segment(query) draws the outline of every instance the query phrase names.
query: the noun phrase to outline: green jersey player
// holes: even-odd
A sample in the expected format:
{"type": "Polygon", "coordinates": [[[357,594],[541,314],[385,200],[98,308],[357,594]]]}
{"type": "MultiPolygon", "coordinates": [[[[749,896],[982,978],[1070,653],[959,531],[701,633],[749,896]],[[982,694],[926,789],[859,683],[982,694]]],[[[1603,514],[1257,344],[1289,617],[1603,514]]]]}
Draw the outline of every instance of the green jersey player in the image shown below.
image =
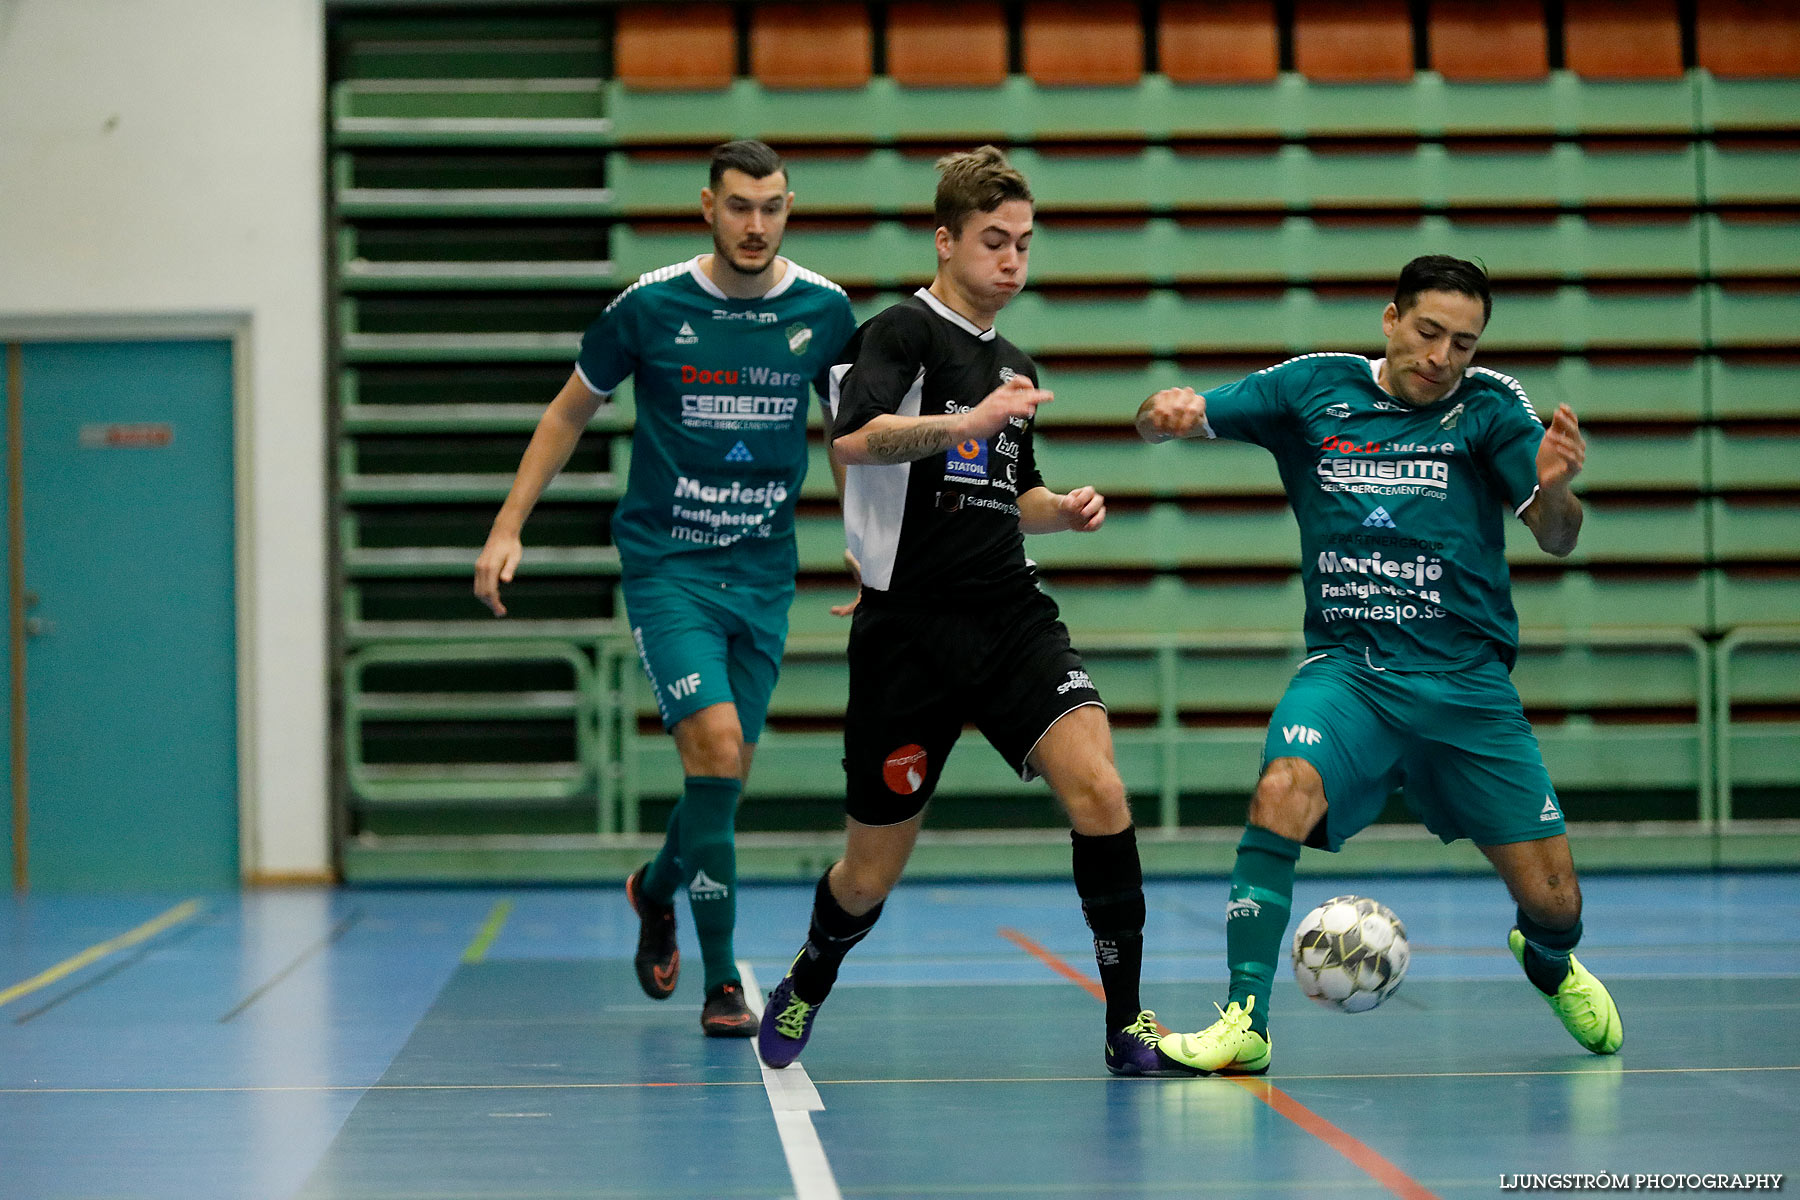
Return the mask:
{"type": "Polygon", "coordinates": [[[1572,954],[1581,934],[1581,898],[1559,803],[1509,674],[1518,646],[1503,533],[1509,515],[1522,519],[1545,551],[1562,557],[1574,549],[1583,516],[1569,485],[1584,463],[1585,445],[1573,411],[1561,405],[1546,431],[1516,380],[1470,364],[1492,308],[1487,279],[1480,267],[1454,258],[1427,255],[1406,265],[1383,318],[1387,357],[1311,353],[1199,395],[1187,387],[1159,391],[1141,405],[1136,424],[1144,439],[1223,438],[1260,444],[1274,455],[1301,532],[1307,654],[1273,715],[1226,906],[1229,997],[1216,1023],[1199,1033],[1164,1037],[1163,1052],[1201,1071],[1262,1073],[1271,1061],[1267,1024],[1271,983],[1290,912],[1296,861],[1303,843],[1332,851],[1375,819],[1395,787],[1441,840],[1472,839],[1492,863],[1518,903],[1510,949],[1572,1035],[1592,1053],[1615,1053],[1623,1038],[1619,1015],[1605,988],[1572,954]]]}
{"type": "Polygon", "coordinates": [[[635,377],[636,417],[628,482],[612,522],[630,628],[666,727],[674,734],[685,783],[659,855],[628,878],[625,892],[641,924],[635,966],[641,987],[655,1000],[672,995],[680,968],[673,909],[675,892],[686,889],[706,969],[702,1027],[709,1036],[748,1037],[756,1031],[735,967],[735,813],[779,671],[796,571],[794,507],[806,469],[807,388],[819,388],[856,323],[843,290],[777,254],[793,200],[783,161],[764,143],[740,140],[715,148],[700,207],[713,235],[714,252],[646,273],[617,297],[586,332],[574,372],[540,422],[476,567],[475,594],[502,616],[499,584],[511,581],[523,554],[519,532],[541,493],[567,460],[589,418],[627,376],[635,377]]]}

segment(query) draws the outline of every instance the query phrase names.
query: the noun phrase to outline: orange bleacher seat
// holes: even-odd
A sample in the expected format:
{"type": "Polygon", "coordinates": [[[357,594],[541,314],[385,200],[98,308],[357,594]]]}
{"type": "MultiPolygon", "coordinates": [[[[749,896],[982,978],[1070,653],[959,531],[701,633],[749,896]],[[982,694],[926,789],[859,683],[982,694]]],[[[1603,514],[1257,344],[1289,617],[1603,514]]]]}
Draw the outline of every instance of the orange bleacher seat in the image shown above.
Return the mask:
{"type": "Polygon", "coordinates": [[[1755,77],[1800,76],[1800,6],[1788,0],[1698,0],[1696,10],[1696,44],[1698,65],[1722,77],[1755,77]]]}
{"type": "Polygon", "coordinates": [[[1158,20],[1159,56],[1162,73],[1177,82],[1191,84],[1254,83],[1275,81],[1279,73],[1279,37],[1273,0],[1163,0],[1158,20]]]}
{"type": "Polygon", "coordinates": [[[890,76],[902,86],[931,87],[994,87],[1004,82],[1008,74],[1008,34],[1004,9],[1000,1],[961,3],[955,0],[897,0],[887,8],[887,65],[890,76]]]}
{"type": "Polygon", "coordinates": [[[1132,0],[1033,0],[1025,8],[1023,30],[1023,62],[1025,73],[1039,84],[1083,86],[1130,85],[1137,84],[1144,70],[1144,35],[1141,7],[1132,0]]]}
{"type": "Polygon", "coordinates": [[[1677,0],[1564,0],[1564,45],[1566,66],[1581,77],[1593,79],[1637,79],[1678,78],[1683,74],[1681,36],[1677,0]]]}
{"type": "Polygon", "coordinates": [[[1296,0],[1294,20],[1294,51],[1297,70],[1312,81],[1330,83],[1387,82],[1410,81],[1415,73],[1412,24],[1406,0],[1296,0]]]}
{"type": "Polygon", "coordinates": [[[719,90],[729,87],[736,72],[737,44],[733,7],[724,3],[643,3],[620,5],[615,16],[615,75],[625,86],[636,89],[719,90]]]}
{"type": "Polygon", "coordinates": [[[765,87],[796,89],[861,88],[872,76],[873,46],[868,9],[863,3],[763,3],[751,8],[750,63],[752,75],[765,87]]]}
{"type": "Polygon", "coordinates": [[[1430,0],[1427,30],[1430,66],[1447,79],[1461,81],[1516,81],[1544,79],[1549,72],[1548,45],[1543,6],[1538,0],[1430,0]]]}

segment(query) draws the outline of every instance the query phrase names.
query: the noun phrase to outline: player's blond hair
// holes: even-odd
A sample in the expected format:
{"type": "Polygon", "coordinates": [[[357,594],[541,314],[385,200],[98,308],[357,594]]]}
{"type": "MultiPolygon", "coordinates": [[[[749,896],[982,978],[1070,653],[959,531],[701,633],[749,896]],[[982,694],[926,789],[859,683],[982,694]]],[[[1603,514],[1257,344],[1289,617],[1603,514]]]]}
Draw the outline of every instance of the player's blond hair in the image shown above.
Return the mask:
{"type": "Polygon", "coordinates": [[[935,200],[935,218],[938,225],[948,230],[952,237],[959,237],[968,218],[976,212],[992,212],[1009,200],[1033,201],[1031,190],[1023,174],[1011,165],[1002,151],[992,145],[983,145],[973,150],[944,156],[936,162],[939,178],[935,200]]]}

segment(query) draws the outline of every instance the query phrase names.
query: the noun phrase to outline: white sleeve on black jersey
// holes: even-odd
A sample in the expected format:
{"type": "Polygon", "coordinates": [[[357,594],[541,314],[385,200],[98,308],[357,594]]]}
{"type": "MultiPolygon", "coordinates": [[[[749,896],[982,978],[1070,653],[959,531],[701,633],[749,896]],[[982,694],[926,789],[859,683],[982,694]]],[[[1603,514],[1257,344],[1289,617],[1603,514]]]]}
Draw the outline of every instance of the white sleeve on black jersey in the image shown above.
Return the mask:
{"type": "Polygon", "coordinates": [[[866,323],[849,344],[846,361],[833,370],[833,438],[842,437],[859,429],[879,415],[897,413],[917,382],[932,344],[931,316],[904,303],[884,311],[866,323]]]}

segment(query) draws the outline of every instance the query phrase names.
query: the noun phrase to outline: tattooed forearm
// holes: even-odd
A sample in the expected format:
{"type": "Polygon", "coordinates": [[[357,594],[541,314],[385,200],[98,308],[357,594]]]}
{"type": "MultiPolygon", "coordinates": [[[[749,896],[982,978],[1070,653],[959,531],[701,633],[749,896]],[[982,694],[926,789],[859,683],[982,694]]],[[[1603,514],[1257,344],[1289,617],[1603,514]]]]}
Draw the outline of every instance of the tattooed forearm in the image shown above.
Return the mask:
{"type": "Polygon", "coordinates": [[[951,416],[910,419],[903,426],[873,430],[867,434],[866,449],[869,457],[878,463],[893,464],[912,461],[947,451],[960,440],[956,426],[958,418],[951,416]]]}

